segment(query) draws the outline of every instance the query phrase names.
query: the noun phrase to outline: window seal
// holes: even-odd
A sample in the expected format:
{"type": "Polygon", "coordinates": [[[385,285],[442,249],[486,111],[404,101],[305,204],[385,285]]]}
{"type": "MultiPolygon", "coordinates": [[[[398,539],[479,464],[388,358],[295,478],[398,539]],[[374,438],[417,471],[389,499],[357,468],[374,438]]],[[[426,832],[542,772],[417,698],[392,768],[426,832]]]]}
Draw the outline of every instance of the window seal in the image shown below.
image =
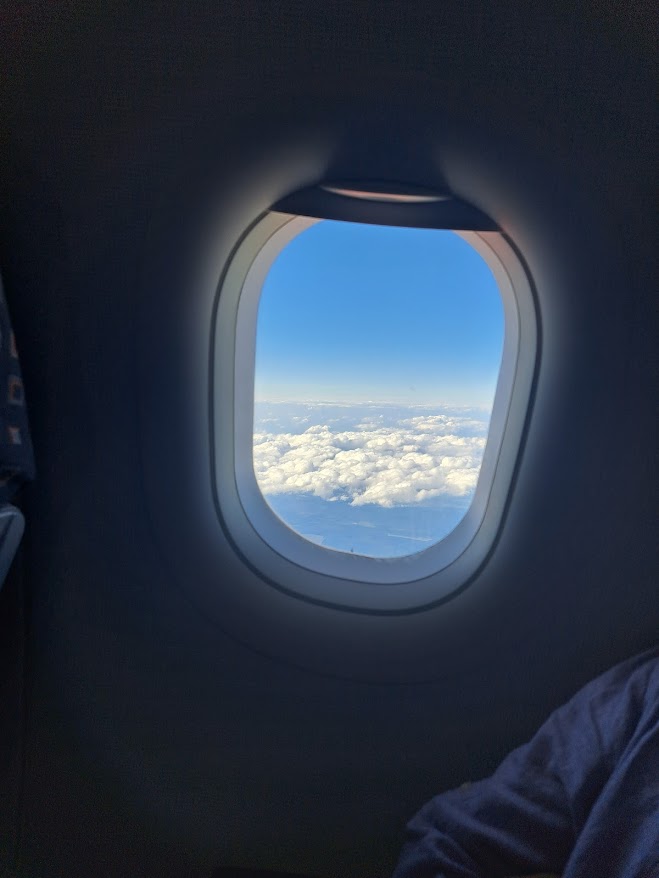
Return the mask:
{"type": "Polygon", "coordinates": [[[457,232],[480,253],[493,271],[501,293],[505,316],[503,353],[486,446],[476,491],[465,517],[450,535],[423,551],[403,558],[379,559],[332,551],[309,541],[286,526],[269,507],[257,484],[253,465],[254,355],[256,339],[256,316],[262,284],[274,260],[290,240],[319,219],[270,211],[252,226],[235,249],[220,285],[214,323],[213,395],[211,400],[214,441],[213,458],[217,504],[223,525],[243,556],[264,576],[295,596],[346,609],[379,612],[404,612],[437,603],[458,590],[471,578],[490,552],[501,523],[521,443],[535,371],[537,348],[537,323],[534,297],[528,276],[513,247],[500,232],[457,232]]]}

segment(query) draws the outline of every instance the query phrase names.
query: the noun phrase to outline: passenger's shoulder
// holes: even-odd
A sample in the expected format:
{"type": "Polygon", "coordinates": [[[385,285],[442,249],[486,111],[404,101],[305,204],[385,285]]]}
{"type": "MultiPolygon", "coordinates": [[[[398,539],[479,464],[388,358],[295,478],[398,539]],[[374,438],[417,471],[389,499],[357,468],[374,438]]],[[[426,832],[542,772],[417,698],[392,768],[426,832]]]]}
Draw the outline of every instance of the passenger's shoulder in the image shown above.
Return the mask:
{"type": "Polygon", "coordinates": [[[639,720],[649,706],[656,705],[659,701],[659,647],[655,647],[614,666],[584,686],[566,706],[568,715],[576,709],[581,712],[584,707],[594,720],[612,721],[616,727],[625,726],[631,729],[635,720],[639,720]]]}

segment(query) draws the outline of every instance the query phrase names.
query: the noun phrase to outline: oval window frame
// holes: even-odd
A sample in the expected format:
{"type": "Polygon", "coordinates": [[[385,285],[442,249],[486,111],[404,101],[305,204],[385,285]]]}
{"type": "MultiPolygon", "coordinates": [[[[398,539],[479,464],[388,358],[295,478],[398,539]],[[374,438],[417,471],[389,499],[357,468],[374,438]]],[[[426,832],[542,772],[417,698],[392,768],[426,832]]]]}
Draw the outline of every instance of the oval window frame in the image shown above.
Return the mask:
{"type": "Polygon", "coordinates": [[[300,536],[276,516],[258,488],[253,463],[253,429],[256,320],[261,289],[272,264],[284,247],[298,234],[323,219],[272,211],[257,219],[236,245],[219,282],[212,326],[210,400],[212,470],[216,508],[226,534],[246,561],[273,585],[297,597],[341,609],[368,612],[409,612],[437,603],[463,587],[482,565],[493,546],[501,524],[522,440],[536,369],[538,329],[536,307],[531,281],[511,242],[500,232],[455,231],[483,257],[494,274],[501,295],[504,312],[504,345],[485,450],[474,497],[465,516],[451,533],[424,551],[398,558],[372,558],[329,550],[300,536]]]}

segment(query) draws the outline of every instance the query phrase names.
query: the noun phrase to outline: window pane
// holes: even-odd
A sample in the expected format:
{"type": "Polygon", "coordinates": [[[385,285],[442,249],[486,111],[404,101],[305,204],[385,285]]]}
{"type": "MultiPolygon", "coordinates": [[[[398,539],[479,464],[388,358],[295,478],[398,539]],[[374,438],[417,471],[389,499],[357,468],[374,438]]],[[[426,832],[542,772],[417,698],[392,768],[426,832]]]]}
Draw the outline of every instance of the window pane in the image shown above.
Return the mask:
{"type": "Polygon", "coordinates": [[[264,283],[258,310],[255,371],[254,466],[258,484],[270,508],[286,525],[308,539],[330,549],[375,557],[399,557],[420,551],[442,540],[461,521],[473,498],[485,444],[503,346],[504,320],[501,298],[491,270],[474,248],[454,232],[321,221],[297,236],[278,256],[264,283]]]}

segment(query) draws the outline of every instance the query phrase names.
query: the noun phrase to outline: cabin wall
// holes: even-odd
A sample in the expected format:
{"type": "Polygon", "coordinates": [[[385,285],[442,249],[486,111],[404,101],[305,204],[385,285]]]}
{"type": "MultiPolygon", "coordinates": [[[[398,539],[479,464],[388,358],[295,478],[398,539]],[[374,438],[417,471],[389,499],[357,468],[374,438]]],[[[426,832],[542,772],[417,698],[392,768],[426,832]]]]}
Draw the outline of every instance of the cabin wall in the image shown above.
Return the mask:
{"type": "MultiPolygon", "coordinates": [[[[490,772],[509,749],[525,740],[551,710],[597,672],[653,643],[659,619],[653,513],[656,478],[655,287],[652,138],[652,69],[647,25],[641,4],[498,6],[477,14],[440,3],[433,12],[414,4],[255,3],[161,7],[119,3],[95,9],[34,3],[7,13],[7,47],[0,60],[2,112],[0,262],[20,348],[39,472],[22,503],[28,523],[19,582],[29,600],[24,659],[21,610],[10,584],[0,595],[9,692],[0,735],[24,755],[23,777],[12,755],[0,779],[21,792],[0,800],[0,869],[15,866],[21,875],[206,876],[215,865],[251,865],[331,876],[384,876],[392,870],[406,820],[431,794],[490,772]],[[160,374],[144,375],[176,325],[187,326],[194,292],[176,288],[160,301],[144,270],[148,241],[174,205],[193,205],[207,168],[231,229],[277,191],[248,187],[256,179],[300,137],[309,175],[329,161],[336,170],[401,178],[438,172],[433,138],[449,138],[457,168],[463,131],[485,187],[531,255],[542,291],[540,375],[522,462],[501,539],[482,575],[460,598],[417,624],[438,638],[403,681],[330,670],[320,657],[277,655],[263,619],[263,649],[205,610],[194,584],[214,573],[195,538],[194,469],[178,456],[190,347],[174,345],[161,399],[146,399],[160,374]],[[162,429],[161,479],[171,485],[171,505],[155,508],[147,434],[162,429]],[[395,123],[403,118],[417,125],[417,152],[395,123]],[[145,411],[164,411],[170,398],[170,421],[144,422],[145,411]],[[371,134],[355,121],[364,106],[374,121],[371,134]]],[[[216,572],[218,591],[240,594],[241,567],[229,556],[216,572]]],[[[365,629],[352,622],[340,631],[356,641],[365,629]]],[[[184,238],[178,270],[194,250],[184,238]]]]}

